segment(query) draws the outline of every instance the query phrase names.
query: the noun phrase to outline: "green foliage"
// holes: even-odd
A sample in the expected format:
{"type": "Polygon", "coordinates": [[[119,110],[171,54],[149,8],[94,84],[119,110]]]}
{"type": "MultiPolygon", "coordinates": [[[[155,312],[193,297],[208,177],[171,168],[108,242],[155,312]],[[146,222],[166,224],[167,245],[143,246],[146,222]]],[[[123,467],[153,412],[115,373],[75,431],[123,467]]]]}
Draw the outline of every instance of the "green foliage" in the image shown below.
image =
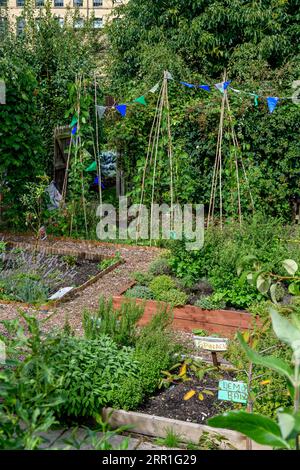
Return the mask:
{"type": "Polygon", "coordinates": [[[66,255],[62,257],[62,260],[70,266],[72,267],[76,265],[77,261],[77,257],[72,255],[66,255]]]}
{"type": "Polygon", "coordinates": [[[300,402],[299,398],[300,394],[300,323],[298,318],[294,317],[290,320],[280,315],[276,310],[272,309],[270,311],[273,329],[278,339],[289,346],[293,352],[292,360],[293,366],[288,362],[274,356],[261,355],[249,347],[242,335],[238,332],[238,338],[242,347],[248,358],[252,363],[272,370],[286,379],[287,385],[291,393],[294,403],[293,408],[279,408],[277,415],[277,419],[278,423],[267,417],[253,413],[247,413],[244,411],[232,411],[223,415],[209,419],[209,425],[222,428],[227,428],[233,430],[237,430],[260,444],[272,446],[274,448],[280,448],[291,449],[295,447],[299,450],[300,418],[300,402]]]}
{"type": "Polygon", "coordinates": [[[147,272],[145,273],[139,272],[135,272],[133,276],[135,281],[139,284],[139,285],[148,287],[154,277],[153,275],[147,272]]]}
{"type": "Polygon", "coordinates": [[[253,219],[246,220],[241,227],[233,222],[226,224],[223,231],[213,227],[206,230],[204,246],[200,251],[186,251],[184,242],[176,242],[171,246],[172,253],[170,261],[174,274],[180,278],[188,278],[195,281],[206,278],[214,288],[214,301],[224,301],[227,305],[242,308],[246,308],[256,301],[262,300],[264,296],[253,286],[248,283],[246,279],[238,279],[237,268],[240,264],[242,259],[257,259],[266,271],[284,275],[284,269],[280,261],[290,257],[299,263],[299,251],[296,246],[287,241],[295,236],[295,231],[294,227],[284,226],[278,219],[268,219],[258,213],[253,219]]]}
{"type": "Polygon", "coordinates": [[[117,252],[113,257],[105,259],[98,264],[98,267],[100,271],[104,270],[116,263],[122,259],[119,252],[117,252]]]}
{"type": "Polygon", "coordinates": [[[126,291],[125,296],[125,297],[132,298],[136,298],[147,299],[147,300],[155,298],[150,288],[140,285],[138,285],[126,291]]]}
{"type": "Polygon", "coordinates": [[[164,258],[158,258],[151,263],[149,269],[149,273],[155,276],[164,275],[169,275],[171,270],[168,262],[168,259],[164,258]]]}
{"type": "Polygon", "coordinates": [[[67,439],[62,440],[67,444],[67,448],[62,449],[67,450],[73,449],[80,450],[84,445],[95,450],[128,450],[129,438],[125,437],[117,446],[114,443],[114,438],[119,434],[129,429],[125,426],[112,430],[111,430],[108,424],[102,420],[100,415],[96,417],[97,427],[92,429],[85,427],[84,430],[85,431],[83,435],[78,433],[78,429],[76,428],[72,431],[71,436],[67,439]]]}
{"type": "Polygon", "coordinates": [[[0,381],[1,398],[0,403],[0,450],[17,450],[24,449],[31,450],[38,449],[45,440],[40,433],[46,433],[52,425],[57,424],[54,412],[63,400],[58,391],[61,382],[52,375],[51,371],[43,361],[40,354],[42,341],[39,327],[36,319],[21,313],[22,318],[26,326],[22,326],[19,320],[2,321],[2,323],[6,331],[0,338],[6,346],[6,364],[1,368],[0,381]]]}
{"type": "Polygon", "coordinates": [[[176,288],[176,284],[175,282],[170,276],[166,275],[159,275],[153,279],[149,285],[150,288],[156,297],[158,297],[161,293],[170,289],[174,289],[176,288]]]}
{"type": "MultiPolygon", "coordinates": [[[[5,221],[11,226],[24,229],[24,216],[20,208],[20,198],[27,193],[27,184],[35,180],[36,176],[46,173],[52,175],[53,155],[53,131],[56,126],[70,125],[69,116],[64,114],[70,107],[69,86],[75,82],[76,75],[93,75],[98,58],[96,54],[100,50],[99,33],[91,29],[89,24],[84,28],[74,31],[72,14],[68,14],[64,27],[61,27],[52,13],[49,4],[45,9],[39,8],[39,23],[35,22],[35,11],[27,1],[22,13],[26,21],[26,29],[24,35],[16,35],[12,27],[8,27],[4,33],[0,32],[0,75],[6,82],[6,104],[0,107],[0,151],[1,155],[0,176],[1,191],[3,195],[5,208],[4,215],[5,221]]],[[[87,94],[93,95],[93,90],[89,87],[87,94]]],[[[7,14],[3,10],[2,17],[7,14]]]]}
{"type": "Polygon", "coordinates": [[[175,363],[175,354],[180,352],[181,346],[175,342],[172,332],[169,328],[172,320],[172,317],[165,308],[155,314],[150,323],[143,328],[139,337],[136,343],[136,347],[134,357],[140,363],[139,372],[139,380],[145,395],[151,395],[158,387],[160,382],[162,370],[166,370],[175,363]]]}
{"type": "Polygon", "coordinates": [[[188,295],[178,289],[171,289],[166,291],[162,291],[159,295],[156,296],[156,299],[161,301],[168,302],[171,306],[175,307],[178,306],[182,306],[186,304],[188,299],[188,295]]]}
{"type": "Polygon", "coordinates": [[[36,184],[32,182],[25,185],[25,193],[21,197],[21,203],[25,211],[25,216],[26,224],[33,232],[35,234],[36,240],[38,240],[40,233],[39,233],[42,226],[46,211],[47,196],[46,189],[49,184],[49,178],[45,175],[43,176],[38,176],[36,184]]]}
{"type": "Polygon", "coordinates": [[[85,311],[83,315],[83,326],[86,339],[95,339],[104,335],[110,336],[117,344],[125,346],[132,346],[135,342],[137,333],[135,328],[136,324],[143,314],[144,310],[143,306],[137,306],[133,300],[122,304],[120,310],[114,309],[112,299],[106,300],[101,296],[98,310],[93,314],[85,311]]]}
{"type": "Polygon", "coordinates": [[[60,390],[66,401],[56,410],[60,416],[91,416],[98,412],[101,407],[110,404],[114,391],[120,389],[120,384],[126,379],[137,377],[138,363],[134,360],[132,349],[118,346],[109,336],[103,335],[97,339],[88,339],[72,337],[63,337],[53,346],[46,346],[43,355],[46,364],[53,369],[55,375],[63,378],[60,390]]]}
{"type": "Polygon", "coordinates": [[[174,428],[170,428],[166,429],[166,436],[163,438],[156,438],[155,443],[161,446],[165,446],[171,448],[178,448],[180,444],[181,440],[181,436],[176,433],[173,429],[174,428]]]}
{"type": "Polygon", "coordinates": [[[120,383],[120,387],[113,392],[111,400],[111,407],[118,409],[131,410],[135,410],[140,405],[143,400],[144,396],[143,388],[139,378],[134,378],[126,379],[120,383]]]}
{"type": "MultiPolygon", "coordinates": [[[[222,80],[225,68],[235,87],[245,91],[256,91],[265,96],[289,96],[293,95],[292,82],[299,79],[299,48],[297,40],[299,33],[299,1],[265,1],[241,2],[237,0],[198,1],[184,0],[158,2],[134,0],[121,7],[119,20],[108,24],[106,30],[110,46],[107,55],[107,85],[119,102],[132,99],[142,94],[162,78],[163,70],[170,70],[175,80],[168,83],[169,90],[174,158],[178,171],[177,193],[179,202],[202,202],[208,207],[219,123],[221,96],[216,91],[210,94],[186,88],[178,84],[179,79],[192,83],[215,83],[222,80]]],[[[229,92],[231,114],[240,144],[240,151],[243,156],[256,209],[264,211],[268,214],[281,216],[288,220],[291,213],[291,198],[299,191],[299,141],[297,137],[297,127],[299,120],[299,108],[289,100],[284,101],[271,116],[264,101],[260,99],[258,108],[254,106],[253,97],[229,92]]],[[[141,111],[138,107],[130,107],[125,121],[112,114],[106,122],[106,134],[109,144],[122,151],[122,162],[130,193],[135,201],[139,201],[144,163],[157,97],[148,96],[149,106],[141,111]]],[[[236,208],[232,207],[231,198],[236,199],[236,183],[228,164],[223,174],[225,212],[236,217],[236,208]]],[[[157,197],[169,201],[170,195],[165,180],[169,175],[166,170],[160,174],[162,181],[157,181],[157,197]]],[[[224,133],[224,155],[231,155],[232,151],[228,129],[229,118],[225,116],[224,133]]],[[[241,194],[244,213],[249,209],[249,202],[246,198],[247,182],[241,177],[241,194]]],[[[165,146],[161,143],[159,150],[159,162],[167,161],[165,146]]],[[[146,199],[152,183],[146,177],[146,199]]],[[[215,209],[219,210],[218,200],[215,209]]]]}
{"type": "Polygon", "coordinates": [[[203,297],[199,299],[195,302],[195,306],[199,307],[206,310],[214,310],[223,309],[226,307],[226,303],[220,300],[221,301],[218,301],[214,300],[214,296],[206,296],[208,297],[203,297]]]}
{"type": "Polygon", "coordinates": [[[288,288],[289,292],[293,294],[300,294],[299,285],[300,277],[296,275],[298,270],[298,266],[297,262],[291,259],[286,259],[282,261],[282,267],[289,275],[282,276],[282,275],[266,271],[264,267],[254,255],[249,255],[240,260],[237,269],[238,275],[240,275],[240,283],[247,281],[256,287],[260,293],[267,295],[267,293],[275,304],[280,300],[282,300],[287,291],[283,288],[285,284],[288,288]],[[252,269],[248,270],[250,265],[252,269]]]}
{"type": "Polygon", "coordinates": [[[3,298],[15,300],[23,302],[34,303],[46,301],[49,295],[49,289],[42,280],[39,276],[34,276],[29,274],[23,273],[25,274],[12,274],[11,276],[1,279],[0,286],[1,293],[0,296],[3,298]]]}

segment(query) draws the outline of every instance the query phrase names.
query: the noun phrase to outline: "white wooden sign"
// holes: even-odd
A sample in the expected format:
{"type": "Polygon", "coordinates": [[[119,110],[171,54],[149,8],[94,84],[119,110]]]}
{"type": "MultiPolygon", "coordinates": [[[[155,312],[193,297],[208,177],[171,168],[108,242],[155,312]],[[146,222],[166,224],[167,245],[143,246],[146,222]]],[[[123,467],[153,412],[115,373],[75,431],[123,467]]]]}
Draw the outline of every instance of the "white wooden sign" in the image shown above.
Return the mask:
{"type": "Polygon", "coordinates": [[[55,300],[60,299],[74,288],[75,287],[65,287],[60,289],[50,297],[49,296],[49,300],[55,300]]]}
{"type": "Polygon", "coordinates": [[[194,336],[194,341],[197,348],[205,350],[218,352],[219,351],[226,351],[228,348],[228,344],[229,340],[226,338],[206,337],[194,336]]]}

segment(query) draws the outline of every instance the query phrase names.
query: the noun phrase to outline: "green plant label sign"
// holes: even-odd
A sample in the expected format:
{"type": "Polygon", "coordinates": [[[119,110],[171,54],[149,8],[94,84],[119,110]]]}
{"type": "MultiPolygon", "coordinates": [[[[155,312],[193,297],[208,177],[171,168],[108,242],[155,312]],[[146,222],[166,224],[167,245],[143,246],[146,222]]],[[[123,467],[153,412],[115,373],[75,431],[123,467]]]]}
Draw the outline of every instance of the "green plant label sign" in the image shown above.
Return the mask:
{"type": "Polygon", "coordinates": [[[230,381],[224,380],[219,381],[218,399],[221,400],[242,403],[247,403],[248,399],[247,383],[230,381]]]}

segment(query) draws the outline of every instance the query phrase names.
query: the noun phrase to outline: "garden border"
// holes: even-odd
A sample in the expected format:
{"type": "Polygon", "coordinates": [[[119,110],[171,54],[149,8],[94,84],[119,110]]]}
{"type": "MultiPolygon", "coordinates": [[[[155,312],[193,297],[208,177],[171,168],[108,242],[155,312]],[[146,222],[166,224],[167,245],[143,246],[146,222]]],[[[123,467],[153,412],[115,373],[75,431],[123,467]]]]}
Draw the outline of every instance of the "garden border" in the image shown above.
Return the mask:
{"type": "MultiPolygon", "coordinates": [[[[56,300],[50,300],[39,307],[39,310],[48,310],[48,307],[55,307],[74,298],[77,294],[96,282],[105,275],[117,268],[120,265],[125,263],[124,259],[119,259],[114,263],[86,281],[86,282],[66,293],[60,298],[56,300]]],[[[104,256],[98,253],[92,253],[82,250],[63,249],[59,247],[52,247],[40,245],[34,249],[37,251],[48,255],[69,256],[74,256],[91,261],[102,261],[106,259],[113,259],[113,256],[104,256]]],[[[24,242],[6,241],[7,245],[12,248],[32,249],[33,247],[32,243],[28,242],[24,242]]],[[[35,305],[11,300],[0,300],[0,304],[10,304],[29,308],[35,305]]]]}
{"type": "MultiPolygon", "coordinates": [[[[259,320],[254,318],[250,313],[232,310],[204,310],[199,307],[187,305],[186,306],[173,308],[173,325],[174,329],[182,330],[191,332],[196,329],[202,329],[212,333],[216,333],[224,335],[229,338],[234,336],[237,331],[251,330],[259,320]]],[[[171,305],[164,302],[134,298],[127,298],[121,295],[113,296],[113,301],[114,307],[119,309],[124,302],[129,302],[133,300],[138,304],[145,304],[144,316],[139,320],[139,325],[143,326],[148,323],[161,305],[167,305],[171,311],[171,305]]],[[[130,287],[128,285],[126,290],[124,286],[124,292],[130,287]]]]}
{"type": "MultiPolygon", "coordinates": [[[[202,434],[206,432],[212,435],[220,435],[226,438],[230,444],[239,450],[246,450],[246,437],[239,432],[223,429],[218,429],[205,425],[177,420],[153,415],[149,415],[137,412],[120,410],[115,410],[111,408],[103,408],[102,413],[103,418],[109,423],[111,427],[115,429],[121,426],[130,426],[129,431],[148,436],[165,438],[167,434],[168,429],[172,428],[176,434],[178,434],[184,442],[192,442],[197,445],[202,434]]],[[[252,442],[252,450],[271,450],[270,446],[263,446],[252,442]]],[[[226,443],[223,447],[226,448],[226,443]]]]}

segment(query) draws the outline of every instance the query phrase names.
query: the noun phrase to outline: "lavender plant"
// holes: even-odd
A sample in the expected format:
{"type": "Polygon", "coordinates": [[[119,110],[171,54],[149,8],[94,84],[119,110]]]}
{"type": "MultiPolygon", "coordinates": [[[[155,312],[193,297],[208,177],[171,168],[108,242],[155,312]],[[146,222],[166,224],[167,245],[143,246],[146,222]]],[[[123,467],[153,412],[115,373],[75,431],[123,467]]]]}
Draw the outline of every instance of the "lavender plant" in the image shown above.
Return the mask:
{"type": "Polygon", "coordinates": [[[0,264],[2,268],[0,272],[0,289],[2,296],[11,299],[27,302],[33,302],[44,301],[61,286],[62,281],[71,285],[76,274],[76,268],[70,265],[59,257],[53,255],[49,256],[42,252],[31,252],[27,250],[14,249],[9,251],[3,251],[0,254],[0,264]]]}

